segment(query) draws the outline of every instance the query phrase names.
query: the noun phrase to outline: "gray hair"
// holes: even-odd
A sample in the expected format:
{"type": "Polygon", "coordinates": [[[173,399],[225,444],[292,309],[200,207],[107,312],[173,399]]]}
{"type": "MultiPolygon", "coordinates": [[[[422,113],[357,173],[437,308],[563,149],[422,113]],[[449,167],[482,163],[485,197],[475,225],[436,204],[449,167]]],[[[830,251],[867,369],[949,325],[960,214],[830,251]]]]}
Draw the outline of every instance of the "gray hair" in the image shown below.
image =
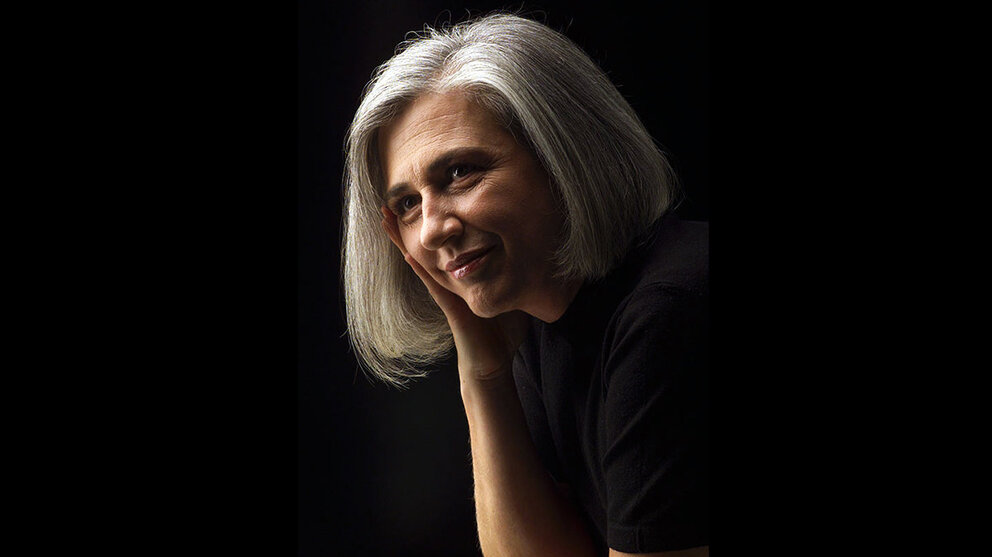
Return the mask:
{"type": "Polygon", "coordinates": [[[423,94],[459,90],[470,94],[535,154],[551,178],[552,190],[565,215],[564,239],[554,258],[560,277],[599,280],[618,264],[636,238],[669,209],[678,188],[675,176],[665,156],[622,95],[599,67],[576,45],[561,34],[540,23],[510,14],[498,13],[437,30],[430,28],[397,46],[397,54],[376,70],[351,124],[346,141],[345,207],[342,255],[347,323],[351,343],[361,362],[373,376],[401,387],[410,378],[426,375],[426,367],[447,355],[454,344],[444,315],[381,228],[384,185],[378,158],[377,134],[413,100],[423,94]]]}

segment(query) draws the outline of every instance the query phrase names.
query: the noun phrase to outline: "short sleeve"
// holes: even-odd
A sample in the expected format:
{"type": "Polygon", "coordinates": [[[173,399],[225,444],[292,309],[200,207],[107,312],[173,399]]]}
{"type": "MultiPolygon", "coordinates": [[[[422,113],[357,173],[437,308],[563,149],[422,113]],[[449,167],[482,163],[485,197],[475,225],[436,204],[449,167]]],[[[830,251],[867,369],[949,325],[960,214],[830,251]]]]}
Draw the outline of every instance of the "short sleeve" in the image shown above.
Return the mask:
{"type": "Polygon", "coordinates": [[[608,340],[609,350],[603,367],[604,417],[600,426],[601,459],[607,494],[607,540],[609,547],[626,552],[645,552],[675,550],[709,544],[708,472],[708,298],[706,293],[656,284],[637,290],[618,314],[608,340]]]}

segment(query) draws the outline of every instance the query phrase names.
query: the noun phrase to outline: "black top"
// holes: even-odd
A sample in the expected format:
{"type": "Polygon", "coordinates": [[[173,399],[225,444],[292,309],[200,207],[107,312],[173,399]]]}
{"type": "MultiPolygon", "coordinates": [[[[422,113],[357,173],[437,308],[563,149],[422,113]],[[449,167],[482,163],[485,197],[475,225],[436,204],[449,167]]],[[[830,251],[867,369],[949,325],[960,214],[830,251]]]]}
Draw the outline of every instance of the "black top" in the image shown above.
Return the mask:
{"type": "Polygon", "coordinates": [[[584,285],[562,318],[550,324],[535,320],[514,361],[514,377],[531,433],[545,466],[557,481],[567,484],[589,523],[590,530],[603,556],[609,547],[629,553],[674,550],[708,544],[708,223],[683,221],[666,215],[611,274],[601,281],[584,285]]]}

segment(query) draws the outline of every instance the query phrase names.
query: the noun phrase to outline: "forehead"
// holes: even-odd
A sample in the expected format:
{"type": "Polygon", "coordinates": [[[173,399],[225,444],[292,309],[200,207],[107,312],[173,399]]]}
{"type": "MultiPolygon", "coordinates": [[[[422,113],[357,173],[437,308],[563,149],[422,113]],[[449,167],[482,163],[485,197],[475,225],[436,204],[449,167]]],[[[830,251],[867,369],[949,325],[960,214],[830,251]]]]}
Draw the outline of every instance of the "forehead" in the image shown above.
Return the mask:
{"type": "Polygon", "coordinates": [[[467,147],[481,147],[498,151],[512,148],[514,140],[490,113],[461,92],[454,91],[441,94],[426,94],[412,101],[391,123],[380,130],[378,141],[379,154],[387,184],[400,180],[405,180],[422,171],[436,158],[451,150],[467,147]]]}

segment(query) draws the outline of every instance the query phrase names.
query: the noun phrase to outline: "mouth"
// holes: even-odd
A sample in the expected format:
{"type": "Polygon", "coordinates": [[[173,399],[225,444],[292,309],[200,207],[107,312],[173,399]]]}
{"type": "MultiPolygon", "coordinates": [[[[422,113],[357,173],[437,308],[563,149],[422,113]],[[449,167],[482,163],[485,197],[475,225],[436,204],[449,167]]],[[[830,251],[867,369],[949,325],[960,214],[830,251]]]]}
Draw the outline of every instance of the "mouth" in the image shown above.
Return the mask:
{"type": "Polygon", "coordinates": [[[464,278],[480,267],[485,261],[488,255],[494,248],[494,246],[484,248],[470,251],[462,254],[447,263],[444,270],[451,274],[453,278],[458,279],[464,278]]]}

